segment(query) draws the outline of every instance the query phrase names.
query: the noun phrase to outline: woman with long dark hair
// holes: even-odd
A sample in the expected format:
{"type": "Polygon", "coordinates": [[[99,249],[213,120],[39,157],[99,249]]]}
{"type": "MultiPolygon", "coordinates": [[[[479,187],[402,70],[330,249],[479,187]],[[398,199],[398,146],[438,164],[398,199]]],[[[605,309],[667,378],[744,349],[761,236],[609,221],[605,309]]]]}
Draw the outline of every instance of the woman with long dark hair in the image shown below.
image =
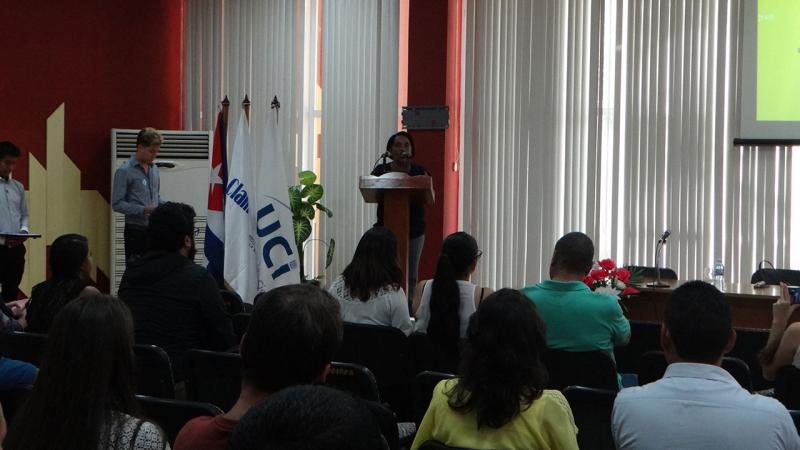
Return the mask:
{"type": "Polygon", "coordinates": [[[51,278],[33,287],[30,300],[27,306],[27,318],[28,325],[26,331],[47,334],[55,316],[67,303],[85,294],[100,294],[97,289],[89,285],[89,275],[92,265],[87,237],[77,234],[66,234],[57,238],[51,246],[49,263],[51,271],[51,278]]]}
{"type": "Polygon", "coordinates": [[[89,295],[68,303],[56,316],[51,328],[39,373],[29,399],[15,417],[5,443],[6,450],[113,449],[161,450],[169,447],[163,434],[157,426],[138,417],[134,393],[133,325],[129,310],[121,300],[111,296],[89,295]]]}
{"type": "Polygon", "coordinates": [[[577,449],[576,428],[570,407],[560,391],[546,390],[547,372],[540,358],[546,348],[545,327],[532,302],[516,290],[502,289],[487,297],[470,319],[458,378],[440,382],[435,388],[432,400],[411,447],[415,450],[426,440],[435,440],[450,446],[480,449],[577,449]]]}
{"type": "Polygon", "coordinates": [[[332,284],[328,291],[340,302],[342,318],[345,322],[390,326],[401,329],[407,336],[412,330],[406,295],[401,287],[402,273],[397,260],[397,242],[395,236],[389,229],[382,227],[373,227],[364,234],[358,244],[352,260],[342,273],[332,284]]]}
{"type": "Polygon", "coordinates": [[[433,341],[452,346],[461,338],[465,337],[469,318],[486,295],[491,294],[491,289],[474,285],[470,280],[473,273],[482,254],[475,239],[465,232],[457,232],[448,236],[443,242],[434,279],[420,282],[415,292],[414,306],[416,319],[415,331],[427,333],[433,341]]]}
{"type": "MultiPolygon", "coordinates": [[[[407,132],[401,131],[390,136],[387,142],[385,152],[392,161],[388,163],[379,165],[372,170],[371,175],[380,176],[390,172],[400,172],[408,174],[409,176],[430,175],[424,167],[413,163],[413,159],[415,155],[415,147],[413,137],[407,132]]],[[[409,299],[414,297],[414,289],[417,283],[419,262],[424,245],[425,235],[425,206],[418,204],[410,204],[409,209],[409,221],[408,269],[407,278],[409,291],[409,299]]],[[[379,202],[377,210],[377,226],[383,226],[383,203],[379,202]]]]}

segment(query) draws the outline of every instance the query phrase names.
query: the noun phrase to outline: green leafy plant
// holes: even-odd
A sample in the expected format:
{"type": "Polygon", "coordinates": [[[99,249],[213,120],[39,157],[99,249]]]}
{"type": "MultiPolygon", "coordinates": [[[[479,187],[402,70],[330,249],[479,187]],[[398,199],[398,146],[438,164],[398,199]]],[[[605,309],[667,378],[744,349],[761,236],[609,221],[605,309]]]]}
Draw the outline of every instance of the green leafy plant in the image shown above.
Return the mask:
{"type": "Polygon", "coordinates": [[[295,238],[300,264],[301,282],[319,284],[322,274],[310,280],[305,273],[304,260],[305,245],[313,241],[318,241],[327,247],[325,263],[325,268],[329,267],[333,258],[336,243],[332,237],[329,242],[310,238],[312,230],[312,222],[315,218],[317,210],[326,214],[329,218],[333,216],[332,211],[320,203],[324,193],[322,185],[316,183],[317,175],[311,171],[302,171],[298,174],[299,184],[288,187],[289,200],[293,216],[293,225],[295,238]]]}

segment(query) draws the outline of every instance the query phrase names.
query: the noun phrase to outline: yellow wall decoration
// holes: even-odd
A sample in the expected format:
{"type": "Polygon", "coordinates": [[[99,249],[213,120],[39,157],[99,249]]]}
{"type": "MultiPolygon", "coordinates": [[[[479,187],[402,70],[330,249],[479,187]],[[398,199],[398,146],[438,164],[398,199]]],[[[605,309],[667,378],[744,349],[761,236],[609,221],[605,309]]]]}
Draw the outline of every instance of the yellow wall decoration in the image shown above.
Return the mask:
{"type": "MultiPolygon", "coordinates": [[[[47,249],[58,236],[69,233],[77,233],[88,237],[91,253],[96,265],[96,269],[106,274],[110,274],[110,204],[95,190],[81,190],[81,172],[64,151],[65,106],[63,102],[47,119],[47,169],[31,154],[29,154],[29,189],[27,193],[31,231],[41,233],[42,239],[29,240],[26,244],[27,249],[25,273],[20,288],[30,296],[32,286],[44,280],[46,276],[47,249]]],[[[92,278],[96,279],[96,273],[92,273],[92,278]]]]}

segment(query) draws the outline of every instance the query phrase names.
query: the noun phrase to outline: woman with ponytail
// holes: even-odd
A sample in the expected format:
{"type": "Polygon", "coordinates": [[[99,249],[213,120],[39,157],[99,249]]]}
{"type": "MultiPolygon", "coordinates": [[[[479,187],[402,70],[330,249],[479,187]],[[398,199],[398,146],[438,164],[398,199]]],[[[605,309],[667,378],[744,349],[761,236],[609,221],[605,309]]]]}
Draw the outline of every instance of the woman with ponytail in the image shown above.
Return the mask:
{"type": "Polygon", "coordinates": [[[469,318],[475,311],[482,299],[492,292],[489,288],[476,286],[469,281],[482,253],[478,248],[476,240],[470,235],[464,232],[457,232],[450,235],[444,240],[433,280],[426,280],[419,283],[415,292],[414,304],[416,320],[415,331],[428,334],[433,341],[445,344],[454,343],[465,336],[469,318]]]}

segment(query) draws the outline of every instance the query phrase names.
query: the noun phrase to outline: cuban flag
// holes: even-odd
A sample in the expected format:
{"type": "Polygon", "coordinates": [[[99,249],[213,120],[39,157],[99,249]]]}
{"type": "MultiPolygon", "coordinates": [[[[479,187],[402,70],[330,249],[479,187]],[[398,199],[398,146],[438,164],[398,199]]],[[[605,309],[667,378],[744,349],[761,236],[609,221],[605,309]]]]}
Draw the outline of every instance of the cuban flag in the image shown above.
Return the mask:
{"type": "Polygon", "coordinates": [[[237,131],[232,150],[230,170],[226,191],[224,227],[225,231],[224,278],[245,302],[252,304],[258,289],[258,264],[256,256],[256,223],[254,206],[251,202],[251,197],[255,191],[254,169],[251,163],[252,148],[249,123],[243,109],[238,122],[237,131]]]}
{"type": "Polygon", "coordinates": [[[227,154],[227,134],[222,111],[219,111],[212,146],[212,151],[210,159],[210,179],[209,183],[207,225],[205,233],[205,242],[204,253],[208,262],[207,268],[222,287],[224,279],[224,253],[225,228],[224,219],[225,190],[228,183],[227,154]]]}

